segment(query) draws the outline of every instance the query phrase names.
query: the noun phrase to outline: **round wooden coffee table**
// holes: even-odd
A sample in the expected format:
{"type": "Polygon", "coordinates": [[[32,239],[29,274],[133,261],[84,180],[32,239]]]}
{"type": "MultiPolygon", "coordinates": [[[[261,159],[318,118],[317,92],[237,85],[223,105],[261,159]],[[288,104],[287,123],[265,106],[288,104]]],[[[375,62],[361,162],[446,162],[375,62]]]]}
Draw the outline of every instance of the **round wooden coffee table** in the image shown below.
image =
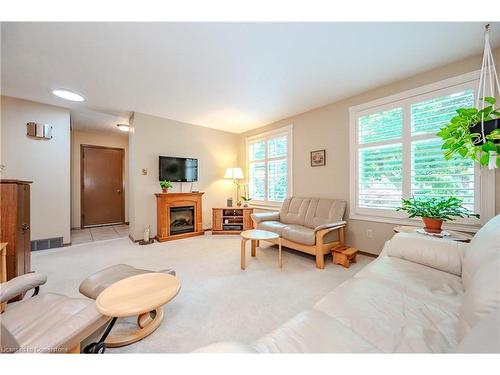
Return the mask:
{"type": "Polygon", "coordinates": [[[246,265],[245,264],[246,242],[251,240],[251,256],[254,257],[256,256],[256,247],[258,246],[258,242],[262,240],[278,244],[279,250],[279,263],[280,269],[282,266],[282,252],[281,239],[279,235],[273,232],[263,230],[253,229],[241,232],[241,269],[245,270],[246,265]]]}
{"type": "Polygon", "coordinates": [[[107,347],[116,347],[128,345],[140,340],[153,332],[160,324],[163,318],[163,306],[174,298],[178,293],[180,289],[180,281],[174,276],[169,274],[157,273],[147,273],[130,277],[116,282],[100,293],[96,300],[96,308],[101,314],[113,318],[108,331],[110,331],[117,318],[137,316],[137,321],[138,329],[116,334],[111,333],[105,341],[107,347]]]}

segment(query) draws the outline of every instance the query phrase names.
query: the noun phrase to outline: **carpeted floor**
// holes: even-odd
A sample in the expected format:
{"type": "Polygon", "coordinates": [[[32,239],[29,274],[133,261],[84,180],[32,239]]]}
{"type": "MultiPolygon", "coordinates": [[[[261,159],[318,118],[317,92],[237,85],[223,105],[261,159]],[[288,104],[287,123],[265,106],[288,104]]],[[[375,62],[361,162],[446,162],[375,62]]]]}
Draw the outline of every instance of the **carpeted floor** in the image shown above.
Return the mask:
{"type": "Polygon", "coordinates": [[[231,340],[250,342],[274,329],[300,311],[310,308],[324,295],[345,280],[349,278],[373,259],[365,256],[358,256],[358,263],[347,269],[331,264],[331,258],[327,258],[325,270],[316,269],[313,257],[291,251],[284,251],[283,257],[284,263],[282,271],[277,266],[277,249],[266,245],[257,250],[257,258],[251,258],[247,250],[247,267],[245,271],[240,270],[240,249],[239,236],[206,236],[142,246],[134,244],[127,238],[88,243],[57,249],[36,252],[32,253],[32,269],[48,276],[48,283],[42,287],[41,292],[54,292],[76,297],[82,297],[78,291],[79,284],[87,276],[105,267],[115,264],[124,263],[143,268],[157,270],[170,267],[175,269],[182,285],[179,295],[165,307],[165,318],[162,324],[152,335],[137,343],[125,347],[107,350],[109,352],[142,353],[189,352],[197,348],[218,341],[231,340]]]}

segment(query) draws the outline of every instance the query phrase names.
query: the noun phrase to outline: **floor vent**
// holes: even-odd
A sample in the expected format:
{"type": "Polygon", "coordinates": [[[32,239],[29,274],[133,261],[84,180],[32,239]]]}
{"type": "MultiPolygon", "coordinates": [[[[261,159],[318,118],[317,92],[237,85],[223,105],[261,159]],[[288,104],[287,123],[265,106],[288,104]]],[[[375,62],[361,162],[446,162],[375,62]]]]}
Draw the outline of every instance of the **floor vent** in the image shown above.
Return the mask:
{"type": "Polygon", "coordinates": [[[59,237],[55,238],[45,239],[35,240],[31,241],[31,251],[32,251],[44,250],[54,248],[63,247],[63,237],[59,237]]]}

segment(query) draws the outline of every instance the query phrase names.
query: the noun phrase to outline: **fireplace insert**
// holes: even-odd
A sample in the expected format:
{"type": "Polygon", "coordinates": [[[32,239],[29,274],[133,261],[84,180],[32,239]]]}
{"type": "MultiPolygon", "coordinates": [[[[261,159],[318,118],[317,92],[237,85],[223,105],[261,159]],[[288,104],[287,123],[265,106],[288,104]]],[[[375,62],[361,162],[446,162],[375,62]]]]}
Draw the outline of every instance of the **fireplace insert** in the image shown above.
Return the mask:
{"type": "Polygon", "coordinates": [[[195,231],[194,220],[194,206],[181,206],[179,207],[170,207],[170,235],[194,232],[195,231]]]}

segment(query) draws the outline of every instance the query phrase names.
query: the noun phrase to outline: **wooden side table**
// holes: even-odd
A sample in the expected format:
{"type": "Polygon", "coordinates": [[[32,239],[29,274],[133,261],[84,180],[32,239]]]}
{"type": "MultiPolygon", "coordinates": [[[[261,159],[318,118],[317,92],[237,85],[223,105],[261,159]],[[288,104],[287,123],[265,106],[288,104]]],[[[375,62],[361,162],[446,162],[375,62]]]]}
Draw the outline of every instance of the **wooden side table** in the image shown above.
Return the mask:
{"type": "Polygon", "coordinates": [[[249,239],[251,242],[251,256],[254,257],[256,256],[256,248],[260,240],[266,241],[278,244],[279,250],[279,267],[282,268],[282,252],[281,239],[279,235],[273,232],[262,230],[253,229],[251,230],[243,231],[241,234],[241,269],[245,270],[246,266],[245,261],[246,243],[249,239]]]}
{"type": "Polygon", "coordinates": [[[411,226],[397,226],[393,228],[394,232],[399,233],[415,233],[420,235],[448,240],[463,242],[469,242],[473,237],[473,235],[467,233],[449,230],[445,230],[451,235],[441,237],[429,234],[429,235],[417,232],[417,230],[422,229],[422,228],[411,226]]]}
{"type": "Polygon", "coordinates": [[[212,234],[239,234],[243,231],[249,230],[253,228],[253,222],[250,215],[253,213],[253,208],[249,207],[224,207],[222,208],[212,208],[212,234]]]}
{"type": "Polygon", "coordinates": [[[157,273],[147,273],[130,277],[117,282],[112,285],[99,294],[96,300],[96,307],[99,312],[104,315],[112,318],[111,322],[107,329],[108,334],[118,318],[133,316],[137,316],[137,324],[139,329],[124,333],[112,334],[104,339],[107,347],[113,347],[125,346],[140,340],[153,332],[160,324],[163,319],[163,306],[174,298],[178,293],[180,289],[180,281],[174,276],[169,274],[157,273]]]}

